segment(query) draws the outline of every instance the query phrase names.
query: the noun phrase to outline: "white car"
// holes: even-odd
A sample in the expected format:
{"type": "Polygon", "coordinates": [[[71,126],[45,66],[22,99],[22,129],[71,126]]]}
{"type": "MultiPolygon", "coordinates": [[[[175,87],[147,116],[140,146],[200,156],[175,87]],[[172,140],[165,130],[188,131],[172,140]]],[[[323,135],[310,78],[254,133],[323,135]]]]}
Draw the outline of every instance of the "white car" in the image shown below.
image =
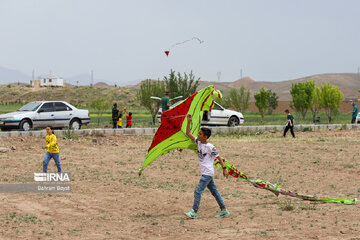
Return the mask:
{"type": "Polygon", "coordinates": [[[356,123],[360,123],[360,112],[359,112],[356,118],[355,124],[356,123]]]}
{"type": "MultiPolygon", "coordinates": [[[[236,126],[244,123],[244,118],[242,113],[231,110],[226,109],[220,105],[218,103],[214,102],[214,106],[212,107],[211,112],[209,112],[205,111],[201,123],[203,125],[219,125],[236,126]]],[[[160,115],[161,117],[162,112],[162,108],[160,108],[158,114],[158,121],[161,122],[160,115]]],[[[180,102],[174,104],[174,105],[170,106],[170,110],[176,106],[182,102],[181,100],[180,102]]]]}
{"type": "Polygon", "coordinates": [[[47,126],[51,126],[55,128],[61,128],[68,127],[72,129],[76,130],[80,129],[82,125],[90,123],[89,110],[82,110],[78,109],[70,104],[66,102],[60,101],[39,101],[37,102],[31,102],[25,105],[15,112],[0,115],[0,126],[1,130],[18,129],[26,131],[36,128],[43,128],[47,126]]]}

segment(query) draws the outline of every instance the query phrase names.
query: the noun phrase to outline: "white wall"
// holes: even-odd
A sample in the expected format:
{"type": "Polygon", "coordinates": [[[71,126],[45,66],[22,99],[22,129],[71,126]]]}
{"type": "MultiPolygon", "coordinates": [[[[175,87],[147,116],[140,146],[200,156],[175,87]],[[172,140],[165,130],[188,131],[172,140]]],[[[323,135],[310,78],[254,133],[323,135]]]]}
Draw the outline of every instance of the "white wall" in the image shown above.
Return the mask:
{"type": "Polygon", "coordinates": [[[40,86],[64,86],[64,79],[58,78],[41,78],[40,81],[40,86]],[[51,79],[51,83],[50,81],[51,79]]]}

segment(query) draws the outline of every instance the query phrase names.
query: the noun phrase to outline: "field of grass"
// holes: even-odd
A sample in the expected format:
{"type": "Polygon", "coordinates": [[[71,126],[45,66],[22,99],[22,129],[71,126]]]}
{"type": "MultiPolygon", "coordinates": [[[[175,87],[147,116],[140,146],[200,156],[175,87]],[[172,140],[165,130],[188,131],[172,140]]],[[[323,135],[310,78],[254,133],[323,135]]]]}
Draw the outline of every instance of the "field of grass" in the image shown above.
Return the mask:
{"type": "Polygon", "coordinates": [[[2,114],[15,111],[23,106],[23,104],[0,104],[0,114],[2,114]]]}
{"type": "MultiPolygon", "coordinates": [[[[255,112],[245,112],[244,115],[245,121],[245,125],[282,125],[286,123],[286,115],[282,113],[274,113],[270,115],[265,115],[264,122],[261,122],[261,117],[259,113],[255,112]]],[[[158,126],[159,123],[152,124],[152,119],[151,115],[147,109],[143,108],[136,107],[134,108],[129,108],[126,110],[133,113],[133,127],[147,127],[158,126]]],[[[91,123],[85,128],[108,127],[112,127],[111,113],[111,109],[106,110],[100,119],[100,123],[98,126],[98,116],[96,110],[90,107],[86,106],[81,106],[80,109],[86,109],[90,111],[91,123]]],[[[339,113],[331,123],[341,124],[345,124],[350,123],[351,117],[350,113],[339,113]]],[[[0,114],[15,111],[20,108],[23,104],[0,104],[0,114]]],[[[306,120],[301,120],[299,115],[293,112],[295,119],[295,124],[312,124],[312,118],[311,113],[307,113],[306,120]]],[[[328,122],[327,117],[325,113],[322,112],[317,115],[321,118],[320,124],[327,124],[328,122]]],[[[126,124],[126,119],[123,115],[123,123],[126,124]]]]}

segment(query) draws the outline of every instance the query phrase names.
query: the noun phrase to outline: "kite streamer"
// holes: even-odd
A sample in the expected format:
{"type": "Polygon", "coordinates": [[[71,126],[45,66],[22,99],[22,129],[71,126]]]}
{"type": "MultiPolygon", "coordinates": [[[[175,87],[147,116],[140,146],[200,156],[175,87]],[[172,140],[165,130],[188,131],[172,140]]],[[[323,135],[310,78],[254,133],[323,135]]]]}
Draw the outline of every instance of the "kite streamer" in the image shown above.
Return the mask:
{"type": "MultiPolygon", "coordinates": [[[[273,193],[277,196],[280,194],[288,196],[293,197],[306,201],[318,202],[329,203],[337,203],[341,204],[352,205],[357,204],[357,198],[352,199],[342,198],[332,198],[318,197],[310,195],[305,195],[292,191],[288,191],[281,189],[279,185],[268,182],[260,179],[252,180],[248,178],[245,174],[234,167],[232,163],[228,162],[225,158],[221,158],[223,161],[230,175],[236,178],[242,179],[250,183],[255,187],[271,191],[273,193]]],[[[220,163],[219,158],[216,158],[214,162],[215,166],[222,170],[222,167],[220,163]]]]}
{"type": "MultiPolygon", "coordinates": [[[[219,90],[215,90],[213,85],[211,85],[193,94],[172,109],[163,112],[161,116],[161,124],[155,135],[142,166],[139,170],[139,176],[141,175],[144,169],[161,155],[163,155],[174,149],[189,149],[197,153],[197,146],[191,139],[186,136],[187,121],[186,118],[187,114],[191,114],[192,118],[190,125],[191,132],[194,136],[198,135],[200,124],[204,111],[211,111],[214,102],[214,98],[222,98],[222,94],[219,90]]],[[[357,199],[337,198],[330,198],[318,197],[310,195],[305,195],[292,191],[288,191],[281,189],[279,185],[258,179],[254,180],[249,179],[246,175],[234,167],[231,163],[224,159],[223,158],[226,168],[231,176],[242,179],[250,183],[255,187],[271,191],[273,193],[277,196],[280,194],[308,201],[328,203],[335,203],[351,205],[357,203],[357,199]]],[[[222,169],[218,158],[214,160],[214,165],[221,169],[222,169]]]]}
{"type": "MultiPolygon", "coordinates": [[[[197,37],[192,37],[194,38],[190,39],[180,42],[176,43],[171,46],[171,48],[175,47],[179,45],[181,45],[194,40],[198,41],[201,45],[204,41],[201,40],[197,37]]],[[[170,48],[167,50],[163,52],[167,55],[165,56],[168,56],[170,52],[170,48]]]]}

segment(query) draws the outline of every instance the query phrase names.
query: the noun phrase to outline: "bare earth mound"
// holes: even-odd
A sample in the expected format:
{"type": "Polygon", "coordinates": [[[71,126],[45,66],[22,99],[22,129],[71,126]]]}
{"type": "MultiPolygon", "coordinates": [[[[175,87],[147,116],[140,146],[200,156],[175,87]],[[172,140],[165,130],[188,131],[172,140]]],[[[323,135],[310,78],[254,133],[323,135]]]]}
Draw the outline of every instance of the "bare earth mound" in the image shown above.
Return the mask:
{"type": "MultiPolygon", "coordinates": [[[[360,205],[316,204],[282,196],[278,198],[270,192],[256,188],[242,181],[233,178],[225,179],[217,169],[215,181],[231,214],[227,219],[215,219],[218,209],[216,202],[208,190],[203,193],[198,220],[187,220],[183,213],[191,209],[193,201],[193,192],[201,177],[196,156],[193,152],[186,150],[181,153],[176,151],[161,157],[146,169],[142,177],[137,177],[137,170],[141,165],[151,141],[151,137],[118,136],[120,137],[88,137],[77,140],[59,139],[61,161],[64,171],[73,173],[72,194],[1,194],[0,221],[0,239],[214,239],[360,239],[359,211],[360,205]],[[94,144],[93,139],[103,139],[94,144]]],[[[360,166],[359,131],[337,131],[297,133],[297,139],[284,139],[280,137],[281,133],[252,136],[213,137],[211,141],[217,148],[221,155],[250,176],[281,184],[282,188],[319,196],[357,198],[360,190],[360,166]]],[[[31,137],[22,138],[0,138],[0,147],[16,146],[16,150],[0,154],[0,183],[16,183],[25,182],[24,177],[34,172],[41,172],[44,153],[44,139],[31,137]]],[[[57,171],[52,159],[49,165],[49,171],[57,171]]]]}

